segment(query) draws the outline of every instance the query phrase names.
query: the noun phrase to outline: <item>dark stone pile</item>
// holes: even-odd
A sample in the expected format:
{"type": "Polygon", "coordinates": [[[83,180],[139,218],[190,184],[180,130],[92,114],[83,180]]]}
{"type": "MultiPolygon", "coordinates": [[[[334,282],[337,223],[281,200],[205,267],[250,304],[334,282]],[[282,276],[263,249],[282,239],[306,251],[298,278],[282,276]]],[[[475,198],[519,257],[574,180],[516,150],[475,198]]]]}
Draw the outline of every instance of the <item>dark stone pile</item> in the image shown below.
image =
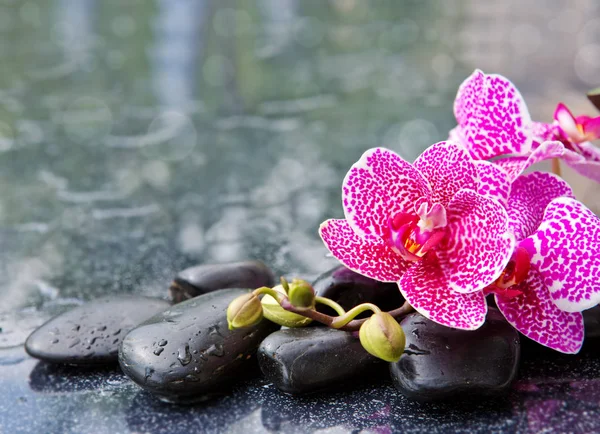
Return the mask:
{"type": "MultiPolygon", "coordinates": [[[[232,384],[260,371],[283,393],[300,394],[353,385],[366,378],[380,380],[391,374],[392,382],[403,395],[418,400],[442,399],[459,395],[488,395],[506,392],[517,375],[521,346],[518,334],[495,308],[491,307],[485,325],[475,331],[462,331],[441,326],[414,312],[400,322],[406,334],[405,352],[398,363],[388,364],[368,354],[362,347],[355,333],[316,327],[279,330],[279,326],[264,319],[253,327],[230,331],[227,324],[226,308],[235,297],[258,287],[275,285],[273,273],[261,262],[250,261],[231,264],[198,266],[182,271],[175,279],[170,289],[172,303],[161,299],[137,296],[107,297],[90,302],[52,319],[33,332],[24,346],[30,355],[48,362],[66,365],[107,365],[119,363],[122,371],[137,384],[162,400],[172,402],[191,402],[207,399],[216,394],[226,393],[232,384]]],[[[318,295],[334,299],[346,309],[370,301],[385,310],[393,310],[404,303],[395,284],[377,282],[359,275],[343,267],[338,267],[319,277],[313,285],[318,295]]],[[[589,337],[598,336],[600,312],[598,308],[586,312],[589,337]]]]}

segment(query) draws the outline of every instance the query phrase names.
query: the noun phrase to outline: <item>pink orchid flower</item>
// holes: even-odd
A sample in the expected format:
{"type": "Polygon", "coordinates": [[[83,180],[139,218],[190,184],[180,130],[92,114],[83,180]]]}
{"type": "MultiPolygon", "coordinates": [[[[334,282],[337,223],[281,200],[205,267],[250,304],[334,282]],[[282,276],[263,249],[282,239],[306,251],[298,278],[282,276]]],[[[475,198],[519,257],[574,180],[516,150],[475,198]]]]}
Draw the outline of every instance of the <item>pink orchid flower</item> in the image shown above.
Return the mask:
{"type": "Polygon", "coordinates": [[[495,294],[496,304],[510,324],[526,336],[543,345],[564,353],[577,353],[582,346],[584,335],[583,319],[580,312],[594,306],[600,302],[600,220],[582,204],[575,200],[569,185],[553,174],[534,172],[520,177],[513,183],[507,205],[510,228],[516,238],[517,246],[507,267],[497,280],[485,292],[495,294]]]}
{"type": "Polygon", "coordinates": [[[484,322],[487,310],[483,289],[492,284],[509,263],[514,246],[514,237],[508,228],[508,214],[504,207],[492,197],[497,194],[495,185],[479,181],[480,172],[492,178],[495,168],[489,162],[478,165],[460,145],[450,142],[442,142],[429,147],[412,165],[390,150],[377,148],[366,151],[348,172],[343,182],[342,194],[345,219],[326,220],[320,227],[320,235],[330,252],[347,267],[358,273],[380,281],[397,282],[404,297],[419,312],[430,319],[446,326],[470,330],[480,327],[484,322]]]}
{"type": "Polygon", "coordinates": [[[553,158],[561,158],[570,166],[583,175],[600,182],[600,151],[588,141],[597,138],[600,131],[600,118],[573,117],[564,106],[560,105],[555,114],[555,124],[546,124],[532,121],[525,103],[517,88],[505,77],[493,74],[488,75],[477,69],[473,74],[464,81],[459,88],[454,105],[454,110],[458,125],[450,133],[450,139],[460,142],[475,159],[487,160],[493,158],[502,157],[494,162],[501,166],[513,181],[527,168],[538,162],[553,158]]]}

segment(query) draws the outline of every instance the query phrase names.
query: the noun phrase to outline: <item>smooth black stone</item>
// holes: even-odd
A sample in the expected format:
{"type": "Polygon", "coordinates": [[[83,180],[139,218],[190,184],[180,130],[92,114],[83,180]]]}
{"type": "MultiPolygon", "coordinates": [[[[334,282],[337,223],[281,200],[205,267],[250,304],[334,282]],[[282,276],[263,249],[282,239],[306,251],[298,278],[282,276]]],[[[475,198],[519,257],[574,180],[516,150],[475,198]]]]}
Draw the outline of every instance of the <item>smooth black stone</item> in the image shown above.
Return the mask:
{"type": "Polygon", "coordinates": [[[393,382],[398,389],[409,398],[424,401],[454,397],[458,395],[471,395],[475,394],[490,395],[497,394],[507,391],[516,375],[520,357],[520,344],[519,335],[514,328],[509,325],[497,309],[490,308],[485,324],[477,330],[471,331],[457,330],[440,325],[416,313],[406,317],[401,323],[406,336],[405,352],[397,363],[390,364],[390,370],[393,382]]]}
{"type": "Polygon", "coordinates": [[[224,387],[238,379],[242,374],[256,366],[253,357],[261,341],[279,327],[267,320],[263,320],[256,326],[230,331],[228,327],[226,317],[227,306],[236,297],[248,291],[240,289],[224,289],[206,294],[178,304],[152,318],[133,330],[125,337],[119,350],[119,360],[122,370],[140,386],[164,400],[174,402],[189,402],[206,399],[212,395],[224,392],[224,387]]]}
{"type": "Polygon", "coordinates": [[[171,306],[166,300],[139,296],[124,296],[114,296],[97,299],[55,317],[36,329],[27,339],[25,343],[25,349],[32,356],[48,362],[78,365],[88,365],[112,363],[116,363],[119,344],[129,331],[144,321],[171,306]]]}
{"type": "Polygon", "coordinates": [[[175,304],[191,298],[220,289],[233,288],[242,288],[255,289],[264,286],[272,287],[274,284],[274,276],[271,270],[263,263],[259,261],[246,261],[242,262],[221,264],[208,264],[191,267],[184,270],[179,273],[174,280],[169,290],[172,299],[175,304]]]}
{"type": "MultiPolygon", "coordinates": [[[[585,329],[585,339],[594,339],[600,337],[600,306],[596,306],[592,308],[584,311],[583,310],[583,314],[585,329]]],[[[584,343],[585,346],[585,340],[584,343]]]]}
{"type": "MultiPolygon", "coordinates": [[[[398,288],[397,284],[380,282],[361,275],[343,266],[339,266],[328,271],[317,278],[313,283],[313,287],[317,295],[334,300],[346,310],[363,303],[372,303],[386,311],[392,310],[401,306],[405,302],[398,288]]],[[[317,305],[317,309],[321,312],[331,315],[335,315],[334,311],[328,307],[323,305],[317,305]]]]}
{"type": "Polygon", "coordinates": [[[283,392],[294,394],[312,392],[328,388],[350,379],[357,379],[365,374],[380,369],[383,362],[372,356],[362,348],[360,341],[349,332],[323,328],[310,328],[287,329],[276,332],[267,337],[260,345],[257,356],[261,370],[267,379],[283,392]]]}

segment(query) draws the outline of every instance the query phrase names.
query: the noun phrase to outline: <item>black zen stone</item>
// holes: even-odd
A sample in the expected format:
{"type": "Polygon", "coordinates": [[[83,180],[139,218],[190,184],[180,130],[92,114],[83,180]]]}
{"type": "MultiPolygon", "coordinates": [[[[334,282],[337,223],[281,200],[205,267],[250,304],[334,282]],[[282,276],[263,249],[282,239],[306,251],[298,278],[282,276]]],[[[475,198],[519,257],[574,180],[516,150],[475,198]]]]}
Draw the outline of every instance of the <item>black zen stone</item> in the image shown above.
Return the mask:
{"type": "Polygon", "coordinates": [[[178,303],[183,301],[215,290],[229,288],[242,288],[255,289],[264,286],[272,287],[274,284],[274,276],[271,270],[263,263],[259,261],[245,261],[243,262],[220,264],[210,264],[200,265],[188,268],[180,272],[176,277],[170,287],[170,295],[174,303],[178,303]]]}
{"type": "MultiPolygon", "coordinates": [[[[585,339],[594,339],[600,337],[600,306],[596,306],[592,308],[582,312],[584,321],[585,329],[585,339]]],[[[585,340],[584,343],[585,346],[585,340]]]]}
{"type": "Polygon", "coordinates": [[[401,323],[406,335],[406,343],[405,352],[397,363],[389,364],[394,385],[407,397],[423,401],[453,397],[459,394],[479,394],[488,395],[500,393],[508,390],[517,373],[520,356],[519,334],[507,322],[497,309],[490,308],[485,324],[477,330],[467,331],[445,327],[429,320],[417,313],[407,316],[401,323]]]}
{"type": "MultiPolygon", "coordinates": [[[[313,287],[317,295],[334,300],[346,310],[363,303],[372,303],[384,310],[388,311],[399,307],[403,304],[404,300],[396,283],[385,283],[377,281],[361,275],[343,266],[339,266],[319,276],[313,283],[313,287]]],[[[333,310],[323,305],[317,305],[319,311],[331,315],[335,314],[333,310]]]]}
{"type": "Polygon", "coordinates": [[[213,394],[227,392],[223,387],[238,379],[241,375],[255,364],[253,357],[261,341],[279,327],[264,318],[257,326],[229,331],[226,317],[226,310],[229,304],[234,298],[248,291],[240,289],[226,289],[212,292],[178,304],[150,319],[130,332],[123,341],[119,351],[119,360],[122,370],[139,385],[163,400],[172,402],[202,400],[213,394]]]}
{"type": "Polygon", "coordinates": [[[129,331],[144,321],[158,313],[169,308],[170,304],[164,300],[140,296],[111,296],[92,301],[55,317],[36,329],[26,340],[25,349],[32,356],[48,362],[79,365],[84,365],[116,363],[119,344],[129,331]]]}
{"type": "Polygon", "coordinates": [[[384,362],[372,356],[363,349],[358,338],[354,337],[351,332],[322,328],[302,328],[281,330],[272,334],[261,343],[257,356],[261,370],[268,380],[272,382],[281,391],[293,394],[297,394],[316,391],[329,388],[349,379],[357,380],[362,374],[386,369],[384,362]]]}

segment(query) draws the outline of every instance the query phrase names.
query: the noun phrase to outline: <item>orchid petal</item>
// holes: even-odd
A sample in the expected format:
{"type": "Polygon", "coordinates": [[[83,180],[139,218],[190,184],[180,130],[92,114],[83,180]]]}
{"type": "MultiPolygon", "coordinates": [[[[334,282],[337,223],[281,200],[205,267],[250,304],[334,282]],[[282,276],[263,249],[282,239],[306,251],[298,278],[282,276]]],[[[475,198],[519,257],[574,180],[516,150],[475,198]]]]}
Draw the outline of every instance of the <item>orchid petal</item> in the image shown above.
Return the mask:
{"type": "Polygon", "coordinates": [[[592,117],[582,116],[577,119],[581,118],[580,123],[582,127],[587,140],[594,140],[600,137],[600,117],[590,118],[592,117]]]}
{"type": "Polygon", "coordinates": [[[409,213],[413,211],[415,201],[421,197],[428,197],[430,193],[430,188],[423,176],[408,163],[395,153],[383,148],[374,148],[365,152],[357,163],[353,165],[347,174],[343,182],[342,195],[345,216],[354,231],[365,239],[375,240],[383,236],[387,232],[389,219],[393,218],[397,213],[409,213]]]}
{"type": "Polygon", "coordinates": [[[517,241],[521,241],[534,233],[542,222],[545,210],[548,205],[553,200],[560,197],[569,197],[574,198],[573,192],[568,184],[556,175],[550,173],[538,172],[532,172],[532,173],[520,176],[513,183],[510,197],[508,203],[509,226],[517,241]]]}
{"type": "Polygon", "coordinates": [[[596,162],[600,162],[600,148],[596,147],[593,143],[589,142],[583,142],[575,145],[574,147],[582,156],[588,160],[596,162]]]}
{"type": "Polygon", "coordinates": [[[362,275],[384,282],[397,282],[409,267],[413,266],[411,262],[406,261],[401,258],[380,239],[374,242],[366,241],[355,233],[346,220],[340,219],[330,219],[321,224],[319,231],[322,239],[326,246],[334,256],[348,268],[362,275]]]}
{"type": "Polygon", "coordinates": [[[586,139],[579,129],[575,118],[567,107],[563,104],[559,103],[556,109],[554,114],[554,118],[557,122],[560,128],[566,136],[570,139],[575,142],[580,142],[586,139]]]}
{"type": "Polygon", "coordinates": [[[465,149],[457,143],[449,142],[439,142],[426,149],[413,163],[413,167],[417,170],[428,180],[432,190],[431,198],[431,202],[442,204],[445,208],[458,190],[465,189],[477,190],[478,177],[477,176],[477,170],[473,160],[465,149]]]}
{"type": "Polygon", "coordinates": [[[566,162],[569,166],[582,175],[597,182],[600,182],[600,161],[595,161],[583,160],[574,162],[568,161],[566,162]]]}
{"type": "Polygon", "coordinates": [[[514,246],[514,237],[508,230],[508,216],[504,207],[494,200],[490,199],[470,190],[462,190],[457,193],[447,209],[448,224],[446,238],[436,247],[436,253],[439,259],[440,266],[446,277],[450,288],[461,293],[468,293],[481,290],[495,281],[509,262],[514,246]]]}
{"type": "Polygon", "coordinates": [[[547,141],[555,140],[557,136],[557,129],[556,125],[542,122],[537,122],[533,121],[531,125],[532,131],[532,135],[535,140],[540,143],[547,141]]]}
{"type": "Polygon", "coordinates": [[[553,302],[550,295],[541,278],[535,270],[530,270],[526,280],[511,288],[523,292],[519,296],[512,298],[505,298],[495,294],[496,304],[509,323],[525,336],[549,348],[568,354],[575,354],[581,349],[584,337],[584,327],[582,314],[578,312],[571,313],[560,310],[553,302]]]}
{"type": "Polygon", "coordinates": [[[406,272],[398,283],[401,293],[414,309],[429,319],[445,326],[468,330],[474,330],[478,328],[484,323],[487,310],[487,305],[482,291],[475,292],[470,294],[462,294],[450,289],[435,255],[427,255],[406,272]]]}
{"type": "Polygon", "coordinates": [[[577,312],[593,307],[600,302],[600,219],[581,203],[571,198],[559,198],[552,201],[547,207],[541,224],[535,233],[520,243],[530,254],[532,267],[537,269],[555,304],[562,310],[569,312],[577,312]]]}
{"type": "Polygon", "coordinates": [[[475,162],[477,169],[479,181],[478,189],[477,190],[479,194],[496,200],[503,205],[507,203],[511,188],[510,180],[507,173],[499,166],[487,161],[479,160],[475,162]]]}
{"type": "Polygon", "coordinates": [[[549,141],[541,144],[528,155],[530,156],[518,156],[503,158],[499,160],[495,161],[508,175],[510,180],[513,181],[530,166],[536,163],[549,159],[562,157],[566,151],[563,144],[558,141],[549,141]]]}
{"type": "Polygon", "coordinates": [[[531,119],[525,103],[517,88],[505,77],[493,74],[488,76],[479,70],[475,70],[473,74],[462,83],[458,91],[454,105],[454,112],[459,125],[459,134],[462,142],[476,159],[488,159],[499,155],[528,153],[531,149],[532,142],[531,131],[531,119]]]}

